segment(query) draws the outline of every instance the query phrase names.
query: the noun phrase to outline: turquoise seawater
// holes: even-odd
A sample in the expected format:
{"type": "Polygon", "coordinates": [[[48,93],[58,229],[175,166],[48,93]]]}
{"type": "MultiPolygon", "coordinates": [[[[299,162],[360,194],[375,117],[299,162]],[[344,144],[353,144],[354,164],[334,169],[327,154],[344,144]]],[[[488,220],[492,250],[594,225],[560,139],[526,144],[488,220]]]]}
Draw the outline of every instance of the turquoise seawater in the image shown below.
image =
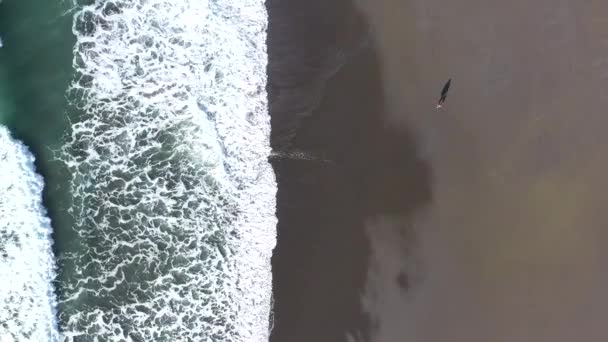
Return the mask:
{"type": "Polygon", "coordinates": [[[270,258],[275,242],[275,177],[268,162],[270,126],[265,88],[267,60],[265,42],[267,19],[263,1],[151,0],[97,0],[74,4],[69,1],[6,0],[0,4],[0,124],[6,127],[0,151],[1,163],[14,177],[0,177],[0,186],[8,190],[0,196],[0,211],[7,220],[0,220],[0,235],[11,243],[0,242],[0,276],[10,278],[10,267],[23,267],[25,280],[29,270],[23,251],[33,251],[38,243],[53,251],[40,256],[38,278],[40,284],[37,297],[23,288],[19,305],[8,295],[0,309],[18,313],[0,322],[0,341],[26,341],[46,334],[49,340],[84,341],[263,341],[268,337],[271,290],[270,258]],[[29,298],[38,298],[47,291],[53,319],[45,322],[23,312],[29,298]],[[24,225],[34,233],[15,234],[24,225]],[[57,337],[47,330],[55,324],[59,331],[57,337]],[[36,216],[37,220],[20,220],[20,215],[36,216]]]}
{"type": "MultiPolygon", "coordinates": [[[[61,165],[53,161],[53,152],[61,147],[62,138],[68,127],[68,120],[66,116],[66,99],[65,92],[73,75],[72,62],[72,54],[75,38],[71,32],[72,16],[69,11],[72,6],[68,1],[4,0],[0,5],[0,37],[4,43],[0,51],[0,124],[7,126],[15,138],[23,141],[36,156],[37,171],[43,175],[48,186],[45,189],[45,203],[54,220],[54,225],[58,230],[69,225],[67,221],[65,198],[66,176],[61,165]]],[[[56,246],[61,248],[62,240],[56,239],[56,246]]]]}

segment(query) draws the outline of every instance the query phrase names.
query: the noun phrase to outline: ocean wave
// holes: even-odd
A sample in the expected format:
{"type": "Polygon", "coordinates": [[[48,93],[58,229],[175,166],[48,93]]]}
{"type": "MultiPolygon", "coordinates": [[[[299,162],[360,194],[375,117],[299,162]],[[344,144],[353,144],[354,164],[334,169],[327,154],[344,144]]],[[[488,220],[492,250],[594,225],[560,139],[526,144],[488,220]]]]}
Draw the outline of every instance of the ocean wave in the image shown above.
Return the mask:
{"type": "Polygon", "coordinates": [[[275,197],[276,185],[273,171],[268,163],[270,127],[265,89],[267,60],[265,43],[266,15],[263,1],[146,0],[136,1],[98,1],[79,9],[74,18],[73,32],[77,38],[74,54],[75,79],[68,92],[72,127],[60,157],[72,175],[71,187],[72,203],[70,212],[74,219],[77,238],[62,255],[60,322],[66,340],[74,341],[83,336],[102,341],[122,338],[131,341],[262,341],[268,339],[271,287],[270,258],[276,239],[275,197]]]}
{"type": "Polygon", "coordinates": [[[55,316],[56,300],[52,283],[55,277],[55,266],[52,252],[51,225],[45,209],[42,204],[42,190],[44,185],[41,177],[35,173],[34,157],[23,144],[12,138],[5,127],[0,126],[0,200],[0,342],[27,341],[58,341],[58,335],[55,316]]]}

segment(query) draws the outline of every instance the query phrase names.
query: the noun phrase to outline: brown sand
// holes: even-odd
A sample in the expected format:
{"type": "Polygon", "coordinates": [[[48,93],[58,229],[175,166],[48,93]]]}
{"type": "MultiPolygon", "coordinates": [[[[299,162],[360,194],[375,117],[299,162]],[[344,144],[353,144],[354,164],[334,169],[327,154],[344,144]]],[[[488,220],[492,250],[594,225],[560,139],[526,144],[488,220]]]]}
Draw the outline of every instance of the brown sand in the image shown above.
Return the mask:
{"type": "Polygon", "coordinates": [[[272,341],[343,341],[347,330],[371,328],[369,341],[454,342],[607,341],[608,285],[606,241],[608,216],[605,206],[608,174],[606,95],[608,86],[608,3],[600,1],[549,0],[515,1],[359,0],[372,28],[372,49],[364,49],[331,78],[333,47],[353,52],[358,20],[345,1],[281,5],[276,17],[287,21],[274,24],[276,43],[269,39],[270,64],[269,69],[274,148],[311,151],[330,159],[331,163],[278,159],[273,162],[279,178],[279,239],[273,260],[276,323],[272,341]],[[443,112],[433,109],[440,88],[449,76],[454,80],[443,112]],[[289,52],[290,37],[298,39],[300,50],[289,52]],[[310,110],[312,102],[321,97],[320,107],[310,110]]]}
{"type": "Polygon", "coordinates": [[[364,304],[376,323],[372,341],[468,341],[608,341],[605,323],[608,312],[606,253],[608,212],[602,209],[606,202],[608,159],[606,152],[608,119],[606,112],[608,81],[608,3],[597,1],[499,1],[379,0],[361,4],[370,20],[379,49],[386,95],[387,121],[414,130],[433,170],[432,204],[414,216],[381,218],[367,224],[373,253],[364,304]],[[447,77],[454,78],[444,111],[433,110],[440,89],[447,77]],[[398,270],[409,272],[411,290],[407,292],[399,291],[392,280],[398,270]],[[415,232],[402,239],[404,228],[415,232]]]}

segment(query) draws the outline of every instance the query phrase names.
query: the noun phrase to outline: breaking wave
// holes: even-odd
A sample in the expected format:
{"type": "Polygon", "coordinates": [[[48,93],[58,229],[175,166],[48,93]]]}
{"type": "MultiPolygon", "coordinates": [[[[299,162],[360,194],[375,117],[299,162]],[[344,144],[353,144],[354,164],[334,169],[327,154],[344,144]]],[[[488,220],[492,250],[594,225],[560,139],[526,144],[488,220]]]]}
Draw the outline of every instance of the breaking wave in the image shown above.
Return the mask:
{"type": "Polygon", "coordinates": [[[42,190],[44,185],[41,177],[35,173],[34,157],[23,144],[13,139],[6,127],[0,127],[0,202],[0,342],[27,341],[54,341],[58,339],[55,316],[56,300],[52,283],[55,276],[55,266],[52,252],[51,225],[45,209],[42,204],[42,190]]]}
{"type": "Polygon", "coordinates": [[[75,78],[68,91],[70,105],[71,131],[59,156],[71,174],[71,215],[74,220],[75,239],[61,256],[59,319],[62,333],[69,342],[88,338],[97,341],[123,339],[129,341],[262,341],[268,339],[271,304],[271,278],[270,259],[276,238],[275,196],[276,186],[274,175],[268,162],[270,126],[265,89],[267,59],[265,41],[267,19],[263,1],[164,0],[98,1],[79,8],[74,18],[73,32],[77,37],[74,53],[75,78]]]}

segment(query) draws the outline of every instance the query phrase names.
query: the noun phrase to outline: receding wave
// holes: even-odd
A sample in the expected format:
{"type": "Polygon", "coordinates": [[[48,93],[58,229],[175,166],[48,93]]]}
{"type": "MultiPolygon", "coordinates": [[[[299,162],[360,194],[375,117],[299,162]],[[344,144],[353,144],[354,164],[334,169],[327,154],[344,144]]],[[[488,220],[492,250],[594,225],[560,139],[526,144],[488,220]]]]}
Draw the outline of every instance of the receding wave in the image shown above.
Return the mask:
{"type": "Polygon", "coordinates": [[[56,301],[52,284],[55,276],[54,261],[52,252],[51,229],[50,221],[42,204],[42,190],[44,185],[41,177],[35,173],[34,157],[23,144],[12,138],[5,127],[0,126],[0,200],[0,342],[23,341],[56,341],[58,337],[55,316],[56,301]]]}
{"type": "Polygon", "coordinates": [[[74,220],[75,239],[61,256],[59,317],[62,333],[68,341],[260,341],[268,338],[271,291],[270,258],[276,237],[275,199],[276,187],[274,175],[268,162],[270,129],[265,88],[267,59],[265,43],[266,15],[263,1],[148,0],[112,1],[97,0],[93,4],[80,7],[74,17],[73,31],[77,38],[74,54],[75,79],[69,90],[71,130],[59,157],[72,175],[70,213],[74,220]]]}

